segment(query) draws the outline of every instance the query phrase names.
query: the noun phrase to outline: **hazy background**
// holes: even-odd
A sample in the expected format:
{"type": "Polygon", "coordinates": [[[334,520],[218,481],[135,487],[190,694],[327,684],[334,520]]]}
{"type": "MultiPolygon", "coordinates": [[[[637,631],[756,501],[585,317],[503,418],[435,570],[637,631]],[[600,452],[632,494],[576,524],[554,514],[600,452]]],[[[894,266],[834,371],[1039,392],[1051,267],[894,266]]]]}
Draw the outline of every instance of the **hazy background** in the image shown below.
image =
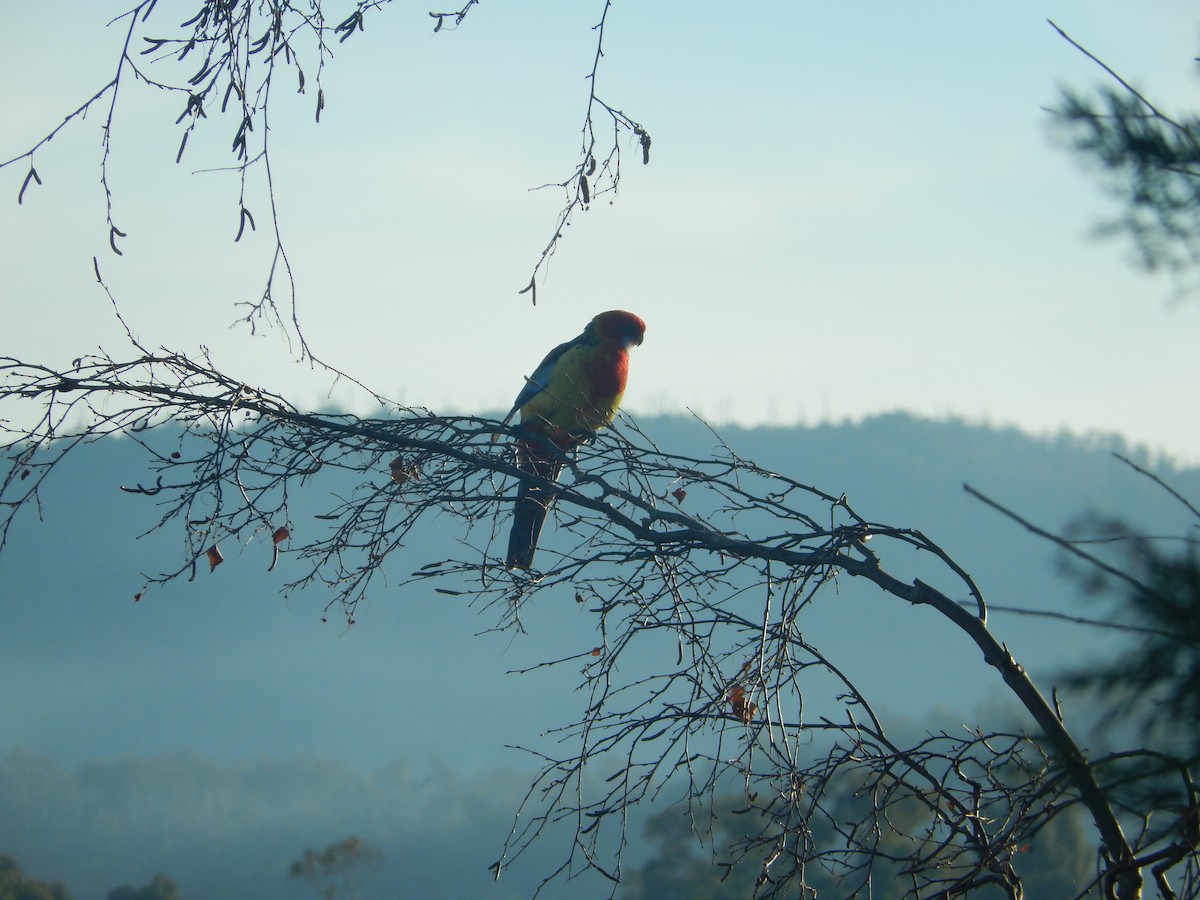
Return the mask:
{"type": "MultiPolygon", "coordinates": [[[[1200,494],[1195,304],[1167,307],[1171,284],[1138,274],[1123,243],[1091,241],[1088,230],[1117,208],[1054,140],[1048,112],[1060,84],[1087,87],[1104,76],[1045,23],[1049,16],[1171,111],[1195,106],[1197,27],[1194,3],[1104,4],[1085,2],[787,4],[748,13],[719,2],[613,4],[597,91],[653,134],[650,166],[628,145],[621,194],[577,217],[539,288],[538,308],[518,294],[552,231],[562,194],[529,189],[569,177],[576,160],[600,3],[530,2],[478,5],[459,31],[434,35],[424,5],[394,4],[369,17],[326,69],[323,123],[313,123],[313,94],[279,97],[271,132],[282,232],[297,273],[299,316],[315,352],[398,401],[450,412],[503,410],[542,354],[604,308],[627,307],[648,320],[647,342],[636,353],[627,404],[653,439],[673,452],[709,453],[713,436],[682,411],[698,411],[743,455],[850,499],[865,517],[926,530],[973,574],[993,604],[1080,612],[1074,587],[1056,577],[1054,552],[962,494],[964,480],[1051,529],[1089,508],[1120,512],[1168,534],[1184,528],[1177,504],[1109,456],[1113,446],[1132,452],[1194,501],[1200,494]]],[[[562,855],[550,839],[495,885],[488,876],[534,764],[510,745],[537,746],[545,729],[574,719],[584,701],[558,671],[512,677],[505,672],[594,644],[594,617],[567,597],[539,596],[523,614],[528,635],[485,634],[495,617],[428,589],[378,594],[353,629],[320,621],[327,595],[278,596],[287,563],[268,576],[269,548],[251,545],[213,574],[132,600],[144,577],[179,563],[177,531],[136,539],[155,519],[151,505],[116,490],[148,474],[129,443],[109,440],[74,459],[48,487],[41,522],[27,517],[0,559],[0,847],[36,877],[64,880],[79,899],[167,872],[188,898],[307,895],[285,872],[302,851],[357,833],[387,854],[373,887],[384,896],[526,896],[562,855]]],[[[176,166],[178,99],[128,81],[117,100],[110,161],[114,221],[129,235],[111,254],[99,173],[104,102],[35,155],[42,182],[15,204],[26,165],[0,170],[5,354],[59,365],[99,347],[122,356],[125,338],[92,272],[95,255],[128,322],[147,345],[210,350],[218,368],[307,405],[377,413],[361,394],[302,363],[280,330],[229,329],[237,303],[260,295],[273,247],[265,189],[253,180],[246,196],[260,227],[236,245],[238,187],[229,152],[230,121],[195,135],[176,166]]],[[[840,585],[811,610],[804,630],[892,714],[915,725],[955,724],[1004,707],[976,653],[934,618],[856,585],[840,585]]],[[[127,2],[64,0],[53,5],[9,4],[0,31],[0,162],[20,154],[113,76],[125,31],[105,25],[127,2]]],[[[995,612],[999,636],[1042,679],[1084,652],[1108,653],[1105,633],[995,612]]],[[[450,535],[432,527],[392,563],[398,576],[447,554],[450,535]]],[[[154,19],[175,24],[191,14],[186,3],[161,0],[154,19]]],[[[608,887],[581,879],[550,894],[594,896],[608,887]]],[[[303,495],[297,521],[326,509],[329,497],[303,495]]],[[[630,865],[654,850],[634,842],[630,865]]]]}
{"type": "MultiPolygon", "coordinates": [[[[367,16],[365,32],[332,46],[321,125],[314,124],[315,96],[281,84],[271,122],[276,194],[299,287],[300,318],[316,353],[399,401],[462,411],[504,408],[541,355],[605,308],[631,308],[649,323],[628,404],[642,414],[692,409],[717,422],[807,424],[895,409],[1018,425],[1035,432],[1111,430],[1200,462],[1195,416],[1181,416],[1196,378],[1196,305],[1166,312],[1170,284],[1137,274],[1125,243],[1089,241],[1089,229],[1118,209],[1053,138],[1047,111],[1062,84],[1085,88],[1106,76],[1045,23],[1049,16],[1171,112],[1194,105],[1198,30],[1193,2],[1097,3],[1082,0],[831,4],[798,2],[748,10],[718,2],[618,2],[611,8],[597,92],[648,128],[654,140],[649,167],[627,143],[622,191],[575,219],[540,288],[537,309],[519,294],[552,230],[563,192],[529,189],[568,178],[576,165],[600,2],[477,5],[459,30],[434,35],[425,5],[395,3],[367,16]]],[[[299,365],[277,330],[252,339],[244,329],[227,330],[235,302],[259,297],[274,246],[264,188],[252,178],[246,199],[260,227],[236,245],[238,182],[229,148],[235,121],[214,111],[176,166],[182,98],[129,82],[118,98],[110,159],[114,222],[126,233],[121,259],[110,252],[98,171],[104,105],[63,131],[34,158],[44,184],[0,210],[6,296],[22,313],[6,322],[7,343],[39,358],[68,360],[99,343],[115,352],[123,338],[92,272],[93,255],[141,338],[185,350],[204,342],[220,367],[313,404],[325,401],[330,379],[299,365]]],[[[37,4],[10,4],[0,39],[0,160],[23,151],[112,76],[122,43],[124,0],[61,0],[50,16],[37,4]]],[[[150,22],[177,24],[188,4],[163,0],[150,22]]],[[[27,168],[0,171],[0,194],[15,198],[27,168]]],[[[367,402],[342,382],[332,399],[364,411],[367,402]]],[[[193,59],[178,73],[159,63],[151,75],[192,75],[193,59]]]]}
{"type": "MultiPolygon", "coordinates": [[[[585,705],[567,666],[524,675],[506,674],[539,661],[586,651],[599,642],[596,615],[563,591],[541,593],[521,611],[527,634],[486,633],[500,613],[470,608],[470,597],[435,594],[432,584],[376,592],[350,630],[336,613],[321,623],[326,595],[318,591],[281,599],[277,588],[299,570],[286,558],[268,575],[269,548],[254,542],[215,571],[132,600],[144,572],[169,568],[181,551],[177,531],[134,539],[156,517],[153,502],[117,490],[145,475],[143,456],[131,441],[111,440],[84,451],[51,483],[44,522],[25,521],[0,568],[4,623],[0,635],[0,852],[12,853],[32,875],[62,879],[83,899],[166,872],[189,900],[230,896],[308,897],[305,885],[287,880],[287,865],[302,853],[355,833],[387,854],[368,896],[524,896],[561,861],[566,846],[548,838],[493,886],[488,875],[537,761],[513,745],[551,752],[555,739],[544,731],[576,720],[585,705]]],[[[846,491],[859,513],[875,521],[920,528],[940,543],[975,577],[991,604],[1106,618],[1108,603],[1081,599],[1075,585],[1058,577],[1054,550],[962,493],[963,480],[1054,530],[1081,512],[1122,513],[1159,534],[1181,534],[1187,524],[1180,505],[1111,456],[1112,448],[1133,455],[1189,497],[1200,496],[1200,469],[1178,469],[1109,437],[1035,439],[1017,432],[893,415],[856,425],[724,431],[732,447],[767,466],[801,472],[828,490],[846,491]]],[[[937,616],[845,578],[804,612],[803,634],[847,673],[895,727],[948,728],[981,720],[1023,726],[974,648],[937,616]]],[[[1112,632],[992,611],[996,633],[1048,690],[1061,667],[1112,652],[1112,632]]],[[[394,579],[456,551],[450,531],[424,527],[387,568],[394,579]]],[[[646,419],[640,423],[655,440],[688,453],[712,453],[713,437],[700,423],[684,419],[646,419]]],[[[311,532],[332,498],[323,492],[301,492],[292,517],[297,532],[311,532]]],[[[588,879],[555,885],[549,896],[596,896],[609,888],[588,879]]],[[[627,866],[634,867],[655,851],[638,839],[644,815],[638,812],[627,866]]],[[[838,708],[833,698],[814,692],[805,698],[809,715],[838,708]]],[[[1081,726],[1091,711],[1064,693],[1069,719],[1081,726]]],[[[680,798],[669,791],[648,813],[680,798]]]]}

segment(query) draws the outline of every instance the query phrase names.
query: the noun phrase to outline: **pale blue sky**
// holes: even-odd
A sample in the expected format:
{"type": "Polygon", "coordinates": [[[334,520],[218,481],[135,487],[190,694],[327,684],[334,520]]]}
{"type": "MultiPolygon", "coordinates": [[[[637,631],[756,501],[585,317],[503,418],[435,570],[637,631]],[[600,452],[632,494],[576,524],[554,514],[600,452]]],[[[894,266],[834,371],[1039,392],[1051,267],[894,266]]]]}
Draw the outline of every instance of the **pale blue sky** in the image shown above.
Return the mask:
{"type": "MultiPolygon", "coordinates": [[[[273,120],[274,164],[285,241],[297,271],[301,321],[315,352],[398,401],[466,413],[505,408],[542,354],[604,308],[626,307],[647,319],[647,339],[636,357],[626,404],[636,414],[691,408],[718,423],[838,420],[893,409],[1017,424],[1030,431],[1116,431],[1189,462],[1200,462],[1196,408],[1198,303],[1168,310],[1169,284],[1132,269],[1128,244],[1088,239],[1089,228],[1118,208],[1051,138],[1046,112],[1059,84],[1096,85],[1103,75],[1045,24],[1048,16],[1171,110],[1196,108],[1198,24],[1194,3],[1072,2],[781,4],[751,14],[730,3],[617,1],[611,11],[598,93],[650,129],[652,164],[641,167],[631,146],[619,197],[578,216],[540,284],[537,309],[518,294],[553,228],[561,194],[527,189],[568,177],[575,162],[600,2],[482,2],[457,32],[433,36],[425,5],[400,3],[372,15],[326,70],[326,109],[317,127],[311,97],[287,94],[273,120]]],[[[306,405],[339,402],[370,411],[361,397],[300,365],[278,332],[253,337],[230,326],[236,303],[259,293],[272,249],[261,186],[249,194],[260,232],[235,246],[237,179],[196,170],[229,164],[230,121],[217,122],[176,167],[178,100],[130,82],[119,99],[111,169],[116,221],[128,234],[121,259],[109,252],[98,172],[100,114],[71,125],[36,156],[43,183],[15,205],[24,166],[0,171],[0,245],[5,248],[6,354],[64,362],[99,345],[121,356],[122,335],[92,274],[93,254],[141,340],[187,351],[206,344],[218,366],[306,405]]],[[[54,6],[15,5],[0,36],[0,158],[21,152],[111,76],[124,33],[103,23],[130,4],[74,0],[54,6]]],[[[177,23],[189,3],[161,0],[154,19],[177,23]]]]}

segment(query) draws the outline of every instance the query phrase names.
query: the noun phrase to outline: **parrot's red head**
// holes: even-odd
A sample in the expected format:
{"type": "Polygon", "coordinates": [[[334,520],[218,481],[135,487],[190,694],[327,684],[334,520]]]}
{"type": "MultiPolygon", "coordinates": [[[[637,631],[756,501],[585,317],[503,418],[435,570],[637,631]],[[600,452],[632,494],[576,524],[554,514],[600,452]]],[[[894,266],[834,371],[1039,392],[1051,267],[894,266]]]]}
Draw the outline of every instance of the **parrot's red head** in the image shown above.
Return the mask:
{"type": "Polygon", "coordinates": [[[644,321],[636,315],[622,310],[612,310],[596,315],[587,328],[600,339],[617,341],[626,347],[642,344],[646,327],[644,321]]]}

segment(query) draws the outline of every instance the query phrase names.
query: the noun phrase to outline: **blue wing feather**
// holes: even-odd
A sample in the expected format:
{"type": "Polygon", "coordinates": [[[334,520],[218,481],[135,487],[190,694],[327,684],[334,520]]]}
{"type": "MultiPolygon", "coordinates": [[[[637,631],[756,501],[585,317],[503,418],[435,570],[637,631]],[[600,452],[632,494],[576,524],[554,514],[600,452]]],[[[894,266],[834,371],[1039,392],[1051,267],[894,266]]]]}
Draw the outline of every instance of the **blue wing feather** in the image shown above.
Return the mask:
{"type": "Polygon", "coordinates": [[[549,352],[526,382],[505,419],[505,422],[509,421],[523,405],[539,393],[546,389],[550,376],[561,357],[569,350],[579,345],[582,341],[582,335],[574,339],[559,345],[549,352]]]}

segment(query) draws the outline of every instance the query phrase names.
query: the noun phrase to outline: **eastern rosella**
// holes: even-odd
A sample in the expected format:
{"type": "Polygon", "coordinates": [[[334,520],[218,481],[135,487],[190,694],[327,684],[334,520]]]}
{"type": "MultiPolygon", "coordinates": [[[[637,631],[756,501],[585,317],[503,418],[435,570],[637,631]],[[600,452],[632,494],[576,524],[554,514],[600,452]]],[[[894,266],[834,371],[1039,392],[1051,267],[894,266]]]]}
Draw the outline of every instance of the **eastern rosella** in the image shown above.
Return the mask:
{"type": "MultiPolygon", "coordinates": [[[[568,453],[613,421],[626,386],[630,346],[642,344],[646,325],[633,313],[615,310],[598,314],[578,337],[553,349],[533,372],[504,421],[505,426],[520,412],[516,456],[518,468],[550,483],[557,481],[568,453]]],[[[529,570],[547,512],[554,499],[555,490],[525,478],[519,488],[506,562],[507,567],[529,570]]]]}

